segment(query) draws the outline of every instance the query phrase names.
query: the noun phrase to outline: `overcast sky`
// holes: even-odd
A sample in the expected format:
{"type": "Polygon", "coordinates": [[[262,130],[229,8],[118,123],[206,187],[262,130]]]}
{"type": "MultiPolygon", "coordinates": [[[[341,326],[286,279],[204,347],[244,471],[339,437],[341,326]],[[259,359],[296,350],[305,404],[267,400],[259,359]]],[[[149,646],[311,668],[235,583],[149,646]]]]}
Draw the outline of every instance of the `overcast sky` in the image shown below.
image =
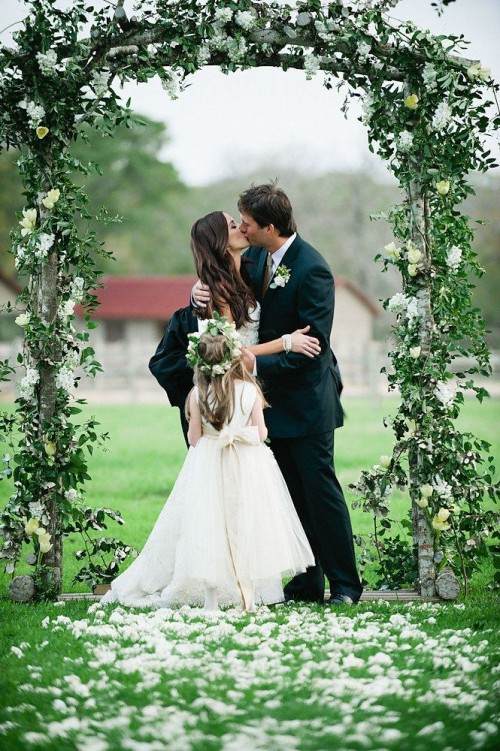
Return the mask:
{"type": "MultiPolygon", "coordinates": [[[[130,96],[134,110],[167,123],[172,141],[164,156],[175,164],[184,180],[191,184],[205,184],[230,174],[247,172],[253,168],[269,165],[270,175],[278,175],[281,167],[292,166],[306,172],[356,168],[366,166],[378,171],[385,170],[368,150],[363,126],[357,120],[355,106],[346,121],[340,111],[343,96],[323,88],[320,76],[307,82],[303,72],[260,69],[234,73],[225,76],[216,69],[208,67],[190,78],[192,85],[175,101],[169,100],[157,79],[144,84],[127,84],[123,95],[130,96]]],[[[402,0],[390,14],[400,19],[410,19],[436,33],[455,34],[464,33],[471,45],[466,55],[480,60],[491,69],[495,78],[500,80],[500,56],[498,52],[498,33],[500,29],[500,0],[456,0],[440,19],[430,5],[430,0],[402,0]]],[[[1,28],[24,17],[25,9],[21,0],[0,0],[2,12],[1,28]]],[[[6,42],[14,28],[1,34],[0,40],[6,42]]],[[[61,5],[68,5],[68,0],[61,0],[61,5]]],[[[124,7],[134,4],[127,0],[124,7]]]]}

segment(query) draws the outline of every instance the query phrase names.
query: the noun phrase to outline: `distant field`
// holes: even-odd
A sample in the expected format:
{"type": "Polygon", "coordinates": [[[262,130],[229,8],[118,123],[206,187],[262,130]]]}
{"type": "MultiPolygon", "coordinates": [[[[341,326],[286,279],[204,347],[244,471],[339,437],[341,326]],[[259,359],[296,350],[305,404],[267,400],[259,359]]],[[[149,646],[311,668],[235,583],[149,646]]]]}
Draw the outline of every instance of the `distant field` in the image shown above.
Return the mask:
{"type": "MultiPolygon", "coordinates": [[[[87,487],[89,504],[108,506],[120,510],[126,521],[125,527],[110,528],[110,532],[136,547],[141,548],[174,483],[186,451],[180,428],[177,410],[166,407],[146,405],[86,407],[84,417],[94,415],[100,421],[102,430],[109,431],[111,438],[106,449],[89,459],[92,478],[87,487]]],[[[392,444],[392,432],[382,426],[382,417],[395,412],[397,404],[395,400],[346,399],[344,403],[347,414],[346,425],[336,432],[336,469],[348,501],[352,501],[352,495],[347,488],[348,484],[358,478],[360,471],[378,461],[379,455],[389,452],[392,444]]],[[[494,455],[500,457],[500,399],[492,399],[481,405],[472,399],[466,403],[460,423],[462,427],[491,442],[494,455]]],[[[71,582],[78,565],[72,554],[81,544],[77,536],[66,539],[65,547],[64,591],[82,591],[83,585],[74,586],[71,582]]],[[[372,529],[372,518],[355,509],[352,515],[354,532],[366,532],[372,529]]],[[[402,493],[395,493],[393,499],[393,518],[401,518],[406,514],[408,501],[402,493]]],[[[0,501],[2,505],[12,491],[12,485],[0,482],[0,501]]],[[[2,592],[7,582],[5,578],[0,580],[2,592]]]]}

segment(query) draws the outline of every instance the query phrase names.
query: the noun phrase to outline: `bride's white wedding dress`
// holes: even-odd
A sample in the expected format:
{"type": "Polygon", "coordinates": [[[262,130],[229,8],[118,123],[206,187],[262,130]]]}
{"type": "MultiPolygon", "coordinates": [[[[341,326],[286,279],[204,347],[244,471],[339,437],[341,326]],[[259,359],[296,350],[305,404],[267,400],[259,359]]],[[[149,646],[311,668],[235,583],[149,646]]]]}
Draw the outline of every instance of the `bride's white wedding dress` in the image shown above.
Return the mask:
{"type": "MultiPolygon", "coordinates": [[[[253,591],[256,605],[283,601],[282,577],[303,571],[314,564],[314,557],[282,475],[270,447],[260,441],[257,428],[248,424],[257,394],[255,384],[239,381],[235,383],[235,406],[233,418],[220,432],[203,421],[203,434],[196,446],[190,448],[172,491],[143,549],[127,570],[114,580],[102,603],[117,601],[125,605],[140,606],[146,605],[163,606],[204,603],[207,587],[214,591],[220,605],[243,604],[243,591],[253,591]]],[[[252,322],[239,329],[241,340],[247,346],[258,342],[258,308],[252,312],[252,322]]]]}

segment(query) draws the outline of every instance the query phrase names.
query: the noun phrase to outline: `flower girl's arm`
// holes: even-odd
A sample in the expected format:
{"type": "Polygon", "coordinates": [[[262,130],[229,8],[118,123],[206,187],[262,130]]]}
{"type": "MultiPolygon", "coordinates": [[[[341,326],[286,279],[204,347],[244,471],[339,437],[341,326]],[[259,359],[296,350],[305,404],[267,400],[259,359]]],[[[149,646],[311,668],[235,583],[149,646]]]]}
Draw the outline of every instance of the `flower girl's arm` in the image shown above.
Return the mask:
{"type": "Polygon", "coordinates": [[[198,403],[195,396],[195,391],[193,388],[189,395],[189,408],[190,416],[188,432],[188,441],[190,445],[194,447],[197,443],[202,434],[201,417],[198,403]]]}
{"type": "Polygon", "coordinates": [[[266,425],[264,420],[262,399],[259,394],[256,399],[252,410],[251,417],[251,424],[258,427],[259,432],[259,436],[261,441],[265,441],[267,437],[268,433],[266,425]]]}

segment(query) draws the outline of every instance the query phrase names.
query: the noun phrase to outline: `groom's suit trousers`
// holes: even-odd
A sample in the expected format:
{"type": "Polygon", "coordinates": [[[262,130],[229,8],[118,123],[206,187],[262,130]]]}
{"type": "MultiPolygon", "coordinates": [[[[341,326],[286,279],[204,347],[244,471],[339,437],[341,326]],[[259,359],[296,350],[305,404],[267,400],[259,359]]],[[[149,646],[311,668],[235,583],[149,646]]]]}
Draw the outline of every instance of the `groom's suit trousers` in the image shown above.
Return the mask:
{"type": "Polygon", "coordinates": [[[336,476],[333,461],[334,430],[323,433],[297,438],[279,438],[271,440],[270,445],[283,474],[303,526],[315,556],[317,565],[294,577],[285,587],[286,597],[322,602],[324,598],[325,574],[329,581],[331,594],[341,593],[348,595],[357,602],[363,589],[357,572],[351,522],[341,487],[336,476]]]}

